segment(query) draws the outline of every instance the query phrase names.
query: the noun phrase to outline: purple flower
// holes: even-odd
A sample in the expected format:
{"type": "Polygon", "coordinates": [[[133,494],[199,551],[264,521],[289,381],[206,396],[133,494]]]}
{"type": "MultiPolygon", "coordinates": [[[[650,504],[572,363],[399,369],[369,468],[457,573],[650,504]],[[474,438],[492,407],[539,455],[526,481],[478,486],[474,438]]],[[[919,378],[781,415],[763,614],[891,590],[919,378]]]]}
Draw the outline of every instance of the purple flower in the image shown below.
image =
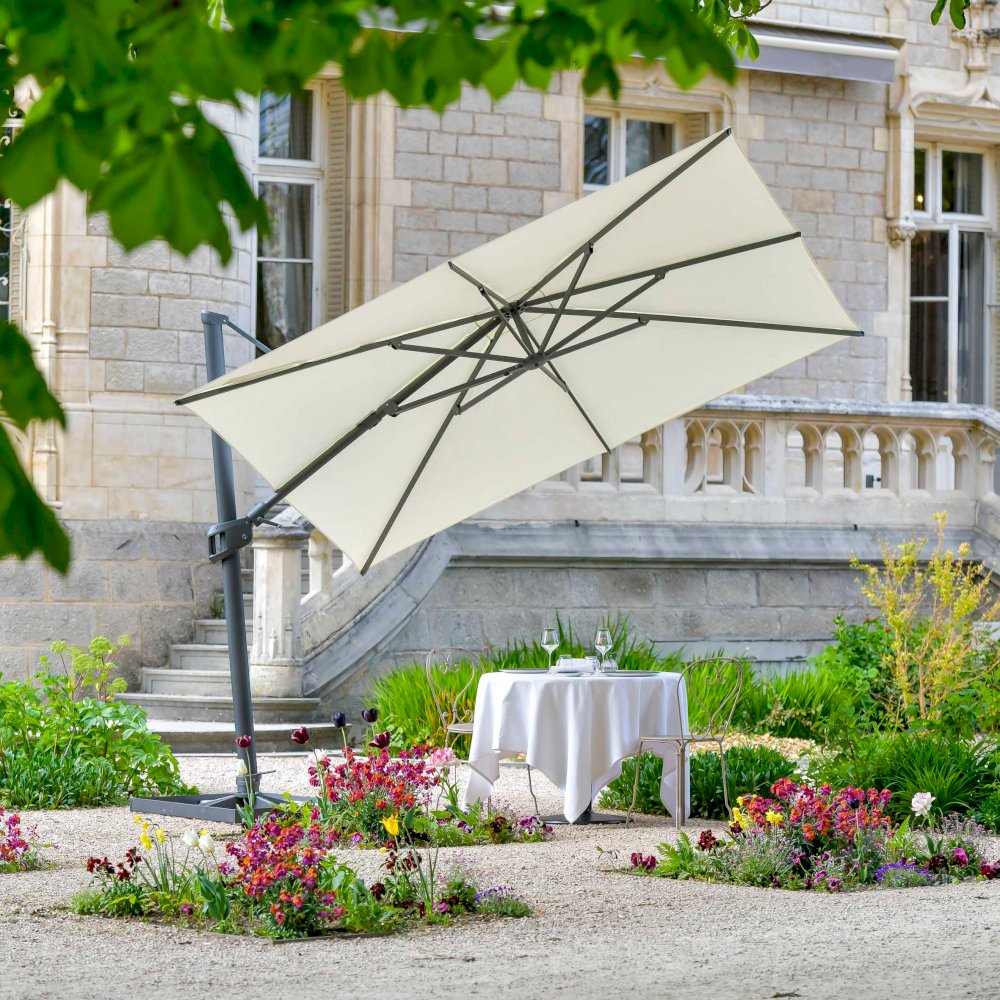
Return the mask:
{"type": "Polygon", "coordinates": [[[359,832],[355,832],[350,838],[352,843],[356,846],[364,840],[363,835],[359,832]]]}
{"type": "Polygon", "coordinates": [[[389,732],[385,731],[377,735],[369,742],[369,746],[376,749],[385,749],[390,745],[391,737],[389,732]]]}
{"type": "Polygon", "coordinates": [[[370,707],[362,710],[361,714],[364,721],[369,724],[374,724],[377,720],[379,716],[378,708],[370,707]]]}
{"type": "Polygon", "coordinates": [[[308,743],[310,739],[310,735],[306,726],[301,726],[293,731],[291,735],[291,741],[299,745],[304,745],[308,743]]]}
{"type": "Polygon", "coordinates": [[[969,859],[965,850],[960,847],[956,847],[953,853],[953,860],[959,865],[963,867],[969,865],[969,859]]]}
{"type": "Polygon", "coordinates": [[[337,712],[332,717],[332,725],[339,729],[345,728],[347,724],[347,718],[345,712],[337,712]]]}

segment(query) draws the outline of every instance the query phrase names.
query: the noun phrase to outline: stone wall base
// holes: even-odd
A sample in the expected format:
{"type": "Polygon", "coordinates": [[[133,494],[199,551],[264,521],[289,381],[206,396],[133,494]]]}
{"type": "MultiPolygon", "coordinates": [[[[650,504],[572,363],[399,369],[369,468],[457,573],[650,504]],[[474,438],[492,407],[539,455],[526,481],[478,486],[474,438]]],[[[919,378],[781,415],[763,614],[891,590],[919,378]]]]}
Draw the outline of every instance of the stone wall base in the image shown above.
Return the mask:
{"type": "Polygon", "coordinates": [[[206,559],[205,525],[178,522],[126,521],[66,521],[74,556],[69,574],[63,578],[36,558],[25,564],[11,559],[0,561],[0,671],[8,679],[29,677],[37,668],[39,656],[58,638],[82,646],[97,634],[114,639],[125,633],[134,643],[120,664],[133,685],[142,666],[159,667],[167,666],[169,644],[190,641],[194,617],[208,617],[212,597],[220,588],[219,570],[206,559]]]}

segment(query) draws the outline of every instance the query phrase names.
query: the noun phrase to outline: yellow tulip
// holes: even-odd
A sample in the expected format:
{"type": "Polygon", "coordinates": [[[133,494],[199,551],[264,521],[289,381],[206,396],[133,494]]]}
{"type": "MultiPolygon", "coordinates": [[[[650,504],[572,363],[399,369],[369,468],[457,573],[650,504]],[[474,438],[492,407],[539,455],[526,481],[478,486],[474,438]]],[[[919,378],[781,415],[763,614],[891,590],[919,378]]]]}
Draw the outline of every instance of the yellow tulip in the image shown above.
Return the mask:
{"type": "Polygon", "coordinates": [[[387,817],[383,817],[381,821],[389,835],[394,838],[398,835],[399,830],[398,817],[395,815],[387,817]]]}

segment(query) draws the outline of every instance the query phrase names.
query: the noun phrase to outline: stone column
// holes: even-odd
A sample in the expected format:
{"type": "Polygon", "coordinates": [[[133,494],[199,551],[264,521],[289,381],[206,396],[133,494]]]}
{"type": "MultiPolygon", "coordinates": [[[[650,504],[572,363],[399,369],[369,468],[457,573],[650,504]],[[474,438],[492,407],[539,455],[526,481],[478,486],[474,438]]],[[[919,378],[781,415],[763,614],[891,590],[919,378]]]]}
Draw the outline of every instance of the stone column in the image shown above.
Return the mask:
{"type": "Polygon", "coordinates": [[[301,697],[303,693],[303,667],[301,645],[301,604],[302,550],[310,532],[305,528],[275,528],[264,525],[256,530],[253,544],[254,560],[254,589],[253,638],[250,659],[251,690],[255,697],[301,697]]]}

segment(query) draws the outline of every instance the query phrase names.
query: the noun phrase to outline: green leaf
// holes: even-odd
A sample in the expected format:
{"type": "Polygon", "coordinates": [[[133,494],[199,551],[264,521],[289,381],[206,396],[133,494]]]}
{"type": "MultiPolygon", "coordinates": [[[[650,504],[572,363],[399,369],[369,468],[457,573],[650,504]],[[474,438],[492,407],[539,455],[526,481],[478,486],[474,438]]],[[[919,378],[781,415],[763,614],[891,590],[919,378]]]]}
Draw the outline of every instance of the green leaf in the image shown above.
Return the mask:
{"type": "Polygon", "coordinates": [[[53,513],[37,494],[21,467],[5,429],[0,425],[0,559],[13,555],[22,560],[39,550],[48,564],[62,574],[69,568],[70,554],[69,539],[53,513]]]}

